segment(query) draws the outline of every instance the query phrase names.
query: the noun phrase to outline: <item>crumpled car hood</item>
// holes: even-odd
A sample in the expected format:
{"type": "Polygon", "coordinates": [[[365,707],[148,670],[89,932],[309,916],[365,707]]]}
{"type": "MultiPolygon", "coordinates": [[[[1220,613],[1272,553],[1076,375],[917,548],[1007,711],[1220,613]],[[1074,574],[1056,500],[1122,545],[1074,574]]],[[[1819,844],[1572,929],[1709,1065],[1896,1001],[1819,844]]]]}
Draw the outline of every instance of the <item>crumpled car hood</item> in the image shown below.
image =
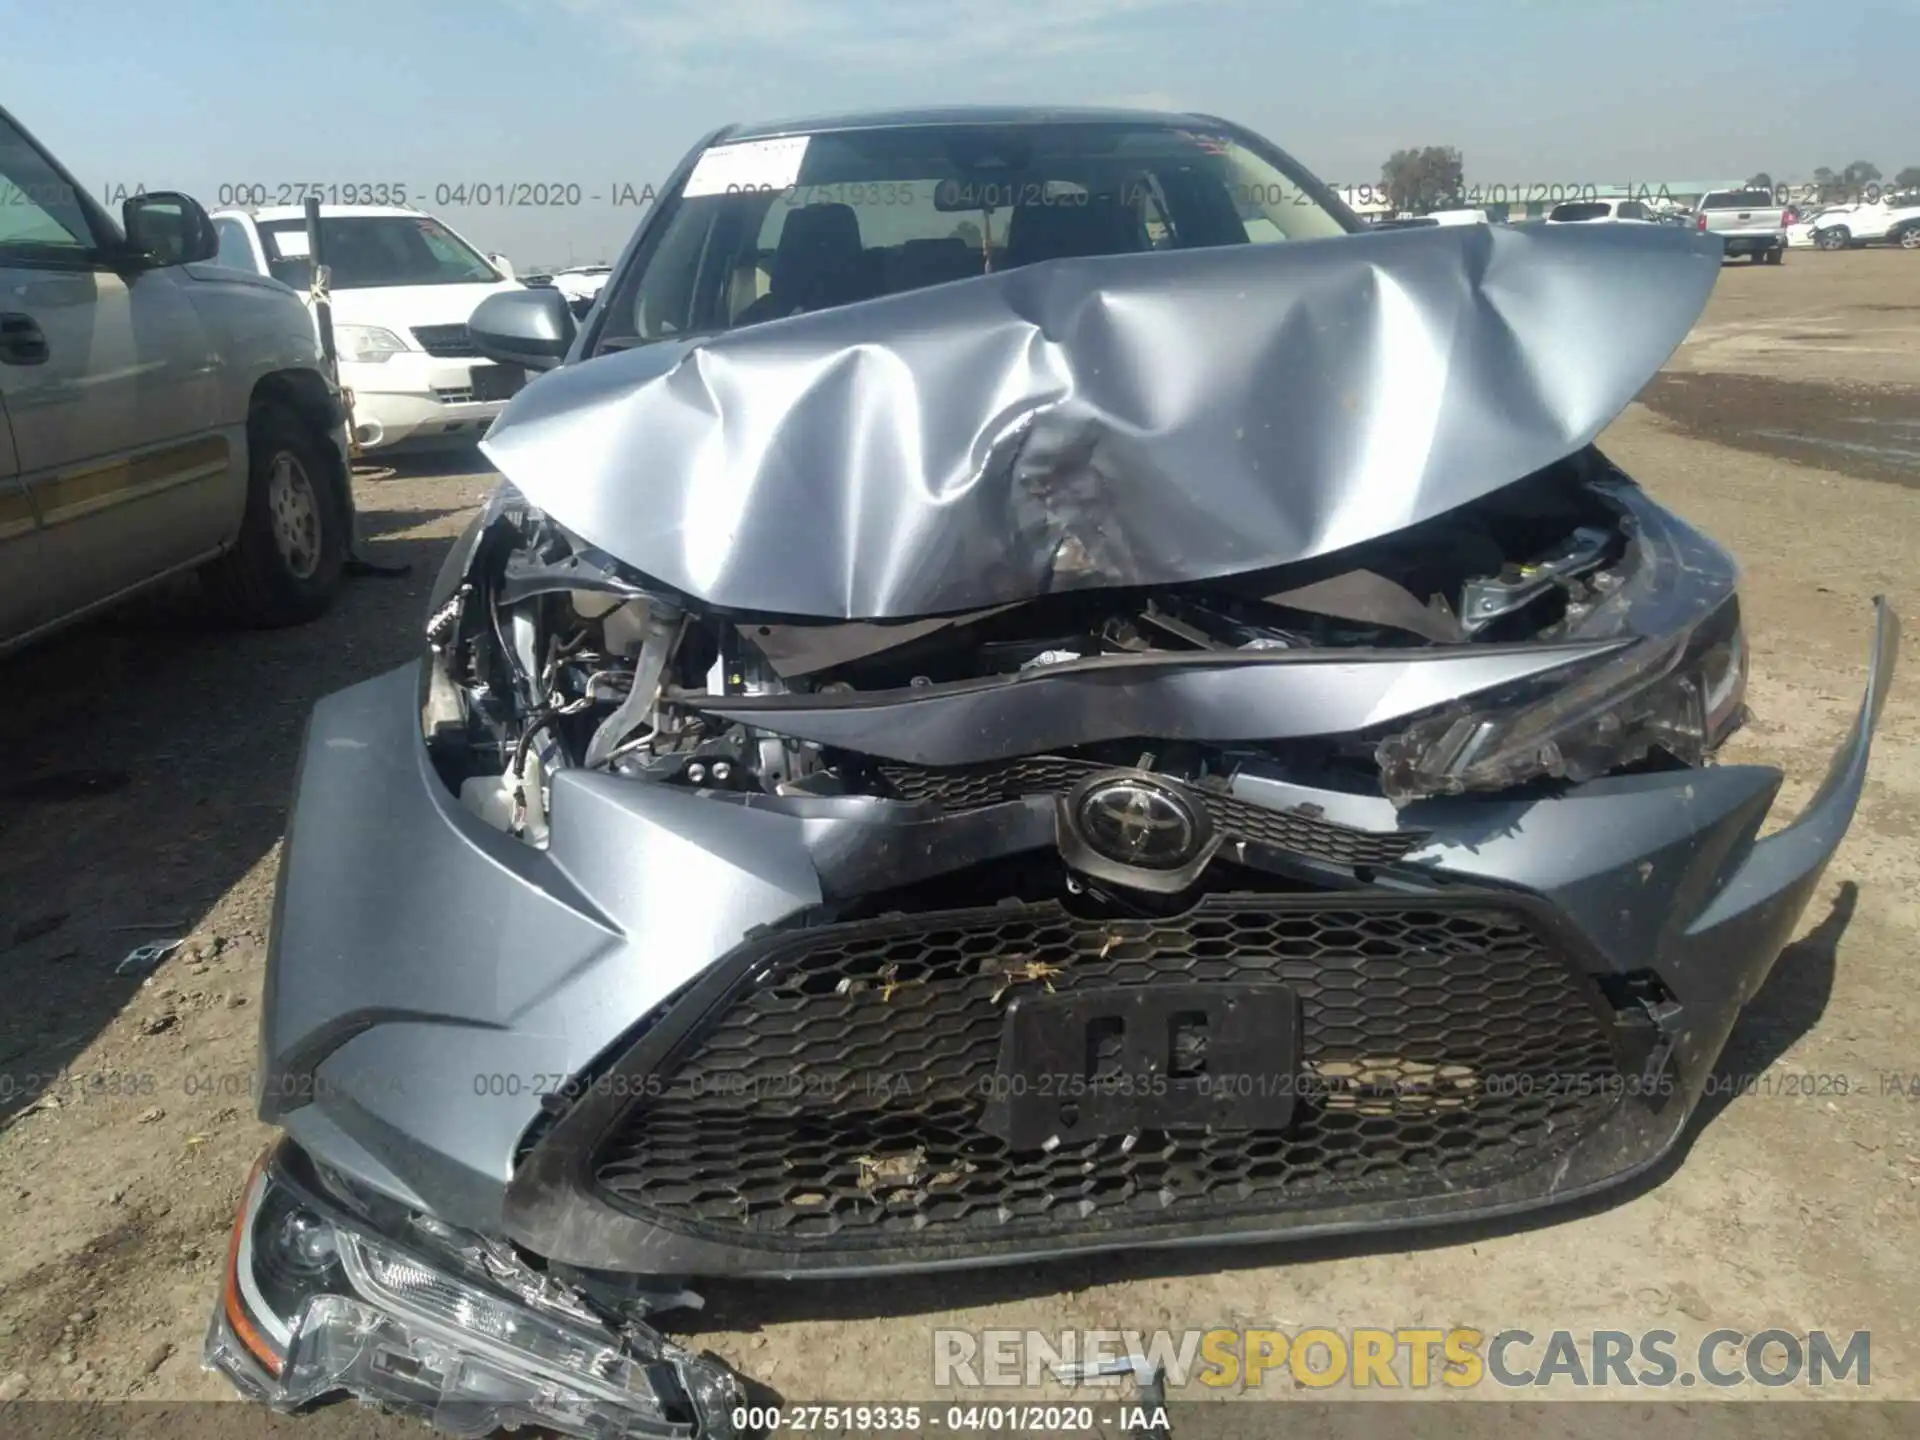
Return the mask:
{"type": "Polygon", "coordinates": [[[875,620],[944,614],[1071,590],[1198,581],[1285,565],[1390,533],[1476,499],[1584,447],[1628,403],[1688,333],[1718,278],[1720,242],[1663,226],[1428,228],[1304,242],[1053,261],[683,342],[660,343],[557,368],[520,393],[482,447],[520,492],[570,530],[656,580],[715,606],[796,616],[875,620]]]}

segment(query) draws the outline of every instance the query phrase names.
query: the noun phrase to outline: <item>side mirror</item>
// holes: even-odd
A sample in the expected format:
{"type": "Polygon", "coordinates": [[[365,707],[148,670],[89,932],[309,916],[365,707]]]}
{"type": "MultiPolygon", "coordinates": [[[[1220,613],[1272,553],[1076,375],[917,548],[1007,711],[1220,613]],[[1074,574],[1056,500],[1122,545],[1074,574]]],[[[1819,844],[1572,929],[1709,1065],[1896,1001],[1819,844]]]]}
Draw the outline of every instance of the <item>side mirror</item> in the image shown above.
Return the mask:
{"type": "Polygon", "coordinates": [[[482,301],[469,319],[470,340],[479,354],[491,360],[535,370],[548,370],[560,364],[571,347],[576,333],[575,320],[564,296],[555,288],[541,287],[498,293],[482,301]]]}
{"type": "Polygon", "coordinates": [[[211,260],[217,255],[219,244],[217,234],[205,210],[191,197],[179,192],[149,192],[127,198],[123,203],[122,218],[129,249],[151,266],[166,267],[211,260]]]}
{"type": "Polygon", "coordinates": [[[510,260],[503,254],[494,253],[487,257],[490,263],[507,279],[517,279],[514,268],[510,260]]]}

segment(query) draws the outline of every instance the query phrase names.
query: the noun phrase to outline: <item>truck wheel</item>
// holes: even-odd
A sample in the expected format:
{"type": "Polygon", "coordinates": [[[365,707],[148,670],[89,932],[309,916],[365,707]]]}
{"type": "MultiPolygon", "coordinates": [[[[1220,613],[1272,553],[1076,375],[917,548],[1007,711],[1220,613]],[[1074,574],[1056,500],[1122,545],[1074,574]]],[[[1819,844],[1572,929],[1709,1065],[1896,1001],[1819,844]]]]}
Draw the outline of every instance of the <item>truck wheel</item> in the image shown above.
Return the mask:
{"type": "Polygon", "coordinates": [[[1824,250],[1834,251],[1846,249],[1851,239],[1850,231],[1845,226],[1834,226],[1817,231],[1815,237],[1817,247],[1824,250]]]}
{"type": "Polygon", "coordinates": [[[249,476],[245,511],[236,545],[203,572],[217,602],[237,625],[266,628],[302,623],[323,614],[339,589],[350,544],[351,509],[339,465],[330,462],[322,443],[296,413],[272,401],[255,407],[248,421],[249,476]]]}
{"type": "Polygon", "coordinates": [[[1776,248],[1766,251],[1764,258],[1766,264],[1773,265],[1778,265],[1783,262],[1784,254],[1783,248],[1776,248]]]}

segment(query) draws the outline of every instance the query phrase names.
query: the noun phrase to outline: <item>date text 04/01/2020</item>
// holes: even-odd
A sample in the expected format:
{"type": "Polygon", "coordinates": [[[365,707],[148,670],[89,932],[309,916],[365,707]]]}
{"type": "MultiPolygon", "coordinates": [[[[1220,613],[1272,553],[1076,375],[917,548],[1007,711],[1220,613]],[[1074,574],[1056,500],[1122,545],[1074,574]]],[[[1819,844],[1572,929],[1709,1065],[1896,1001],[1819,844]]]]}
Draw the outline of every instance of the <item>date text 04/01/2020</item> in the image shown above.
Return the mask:
{"type": "Polygon", "coordinates": [[[1126,1403],[1111,1407],[1067,1404],[972,1404],[931,1407],[914,1404],[884,1404],[769,1406],[736,1406],[731,1421],[740,1432],[776,1437],[782,1434],[842,1433],[875,1434],[893,1432],[922,1434],[939,1429],[964,1434],[1017,1437],[1110,1433],[1116,1427],[1127,1433],[1165,1431],[1169,1421],[1164,1407],[1148,1403],[1126,1403]]]}

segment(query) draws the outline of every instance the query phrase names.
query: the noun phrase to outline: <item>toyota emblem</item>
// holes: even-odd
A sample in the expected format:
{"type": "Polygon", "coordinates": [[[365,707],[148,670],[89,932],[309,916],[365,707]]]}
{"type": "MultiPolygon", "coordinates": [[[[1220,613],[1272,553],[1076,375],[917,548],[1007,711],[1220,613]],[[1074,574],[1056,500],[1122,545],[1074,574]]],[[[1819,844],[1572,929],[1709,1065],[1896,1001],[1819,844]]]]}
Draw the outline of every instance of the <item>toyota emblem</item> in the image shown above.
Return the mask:
{"type": "Polygon", "coordinates": [[[1119,778],[1093,785],[1084,792],[1077,807],[1076,822],[1087,844],[1101,855],[1120,864],[1158,870],[1177,869],[1195,857],[1203,832],[1190,802],[1170,788],[1143,779],[1119,778]]]}

